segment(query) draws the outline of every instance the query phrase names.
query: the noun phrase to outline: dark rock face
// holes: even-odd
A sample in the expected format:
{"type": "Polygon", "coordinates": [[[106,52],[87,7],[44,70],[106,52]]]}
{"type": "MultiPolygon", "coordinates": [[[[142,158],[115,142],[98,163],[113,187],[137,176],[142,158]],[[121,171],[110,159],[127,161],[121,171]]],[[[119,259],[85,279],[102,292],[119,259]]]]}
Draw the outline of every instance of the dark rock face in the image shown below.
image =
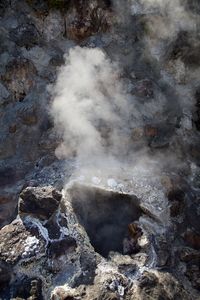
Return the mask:
{"type": "Polygon", "coordinates": [[[25,47],[28,49],[34,46],[35,45],[39,44],[40,38],[39,33],[34,25],[35,24],[30,24],[24,23],[26,24],[22,24],[18,27],[10,32],[10,37],[17,45],[21,47],[25,47]]]}
{"type": "Polygon", "coordinates": [[[1,289],[5,287],[7,285],[8,285],[12,275],[11,268],[9,265],[4,262],[1,261],[0,264],[0,287],[1,289]]]}
{"type": "Polygon", "coordinates": [[[37,187],[39,188],[27,188],[20,193],[19,210],[19,215],[22,216],[26,214],[32,215],[42,219],[49,219],[53,214],[55,212],[59,205],[59,201],[61,200],[61,194],[57,191],[51,187],[41,188],[37,187]]]}
{"type": "Polygon", "coordinates": [[[74,251],[77,246],[75,239],[74,239],[70,237],[65,237],[64,239],[50,243],[50,245],[48,249],[48,254],[50,259],[57,258],[62,255],[63,255],[67,252],[74,251]]]}
{"type": "Polygon", "coordinates": [[[91,242],[97,252],[106,257],[111,250],[116,251],[123,252],[123,240],[128,234],[128,225],[135,220],[138,220],[142,210],[138,206],[138,199],[133,197],[112,192],[106,192],[100,189],[92,189],[82,186],[73,187],[72,194],[72,206],[79,221],[86,231],[87,232],[91,242]]]}

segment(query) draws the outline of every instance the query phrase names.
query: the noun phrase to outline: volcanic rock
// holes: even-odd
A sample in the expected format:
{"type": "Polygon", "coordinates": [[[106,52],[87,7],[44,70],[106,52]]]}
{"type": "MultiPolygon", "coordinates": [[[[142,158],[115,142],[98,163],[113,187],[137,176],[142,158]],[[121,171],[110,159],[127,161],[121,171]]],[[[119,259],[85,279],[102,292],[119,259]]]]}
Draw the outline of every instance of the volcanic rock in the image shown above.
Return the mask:
{"type": "Polygon", "coordinates": [[[51,187],[46,187],[42,188],[38,187],[27,187],[26,189],[21,192],[20,196],[19,205],[18,210],[19,208],[19,215],[22,216],[29,214],[27,215],[32,215],[35,217],[42,219],[49,219],[52,215],[57,209],[62,196],[60,192],[51,187]]]}
{"type": "Polygon", "coordinates": [[[44,241],[40,240],[33,235],[24,225],[20,220],[19,220],[3,227],[0,231],[0,260],[1,260],[12,265],[18,262],[20,259],[28,257],[35,257],[36,254],[44,251],[44,241]]]}

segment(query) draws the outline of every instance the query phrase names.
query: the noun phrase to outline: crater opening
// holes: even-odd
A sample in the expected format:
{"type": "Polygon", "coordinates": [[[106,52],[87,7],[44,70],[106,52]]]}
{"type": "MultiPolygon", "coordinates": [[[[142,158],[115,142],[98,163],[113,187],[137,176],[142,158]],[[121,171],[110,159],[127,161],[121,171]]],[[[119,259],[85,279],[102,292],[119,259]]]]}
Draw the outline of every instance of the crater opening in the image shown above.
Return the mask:
{"type": "Polygon", "coordinates": [[[115,251],[123,254],[123,240],[128,234],[128,225],[133,222],[139,219],[142,213],[142,211],[139,206],[139,201],[137,197],[133,195],[123,194],[117,192],[105,190],[97,187],[78,184],[74,184],[68,191],[70,195],[72,206],[80,224],[85,228],[91,243],[97,253],[105,257],[107,257],[110,251],[115,251]]]}

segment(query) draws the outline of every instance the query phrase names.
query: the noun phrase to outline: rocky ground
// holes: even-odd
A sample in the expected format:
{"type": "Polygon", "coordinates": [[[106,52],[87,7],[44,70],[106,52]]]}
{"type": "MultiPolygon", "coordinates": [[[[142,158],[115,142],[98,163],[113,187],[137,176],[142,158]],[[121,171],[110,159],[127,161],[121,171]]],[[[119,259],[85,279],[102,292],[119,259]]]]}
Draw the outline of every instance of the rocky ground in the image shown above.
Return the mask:
{"type": "MultiPolygon", "coordinates": [[[[199,141],[200,119],[200,89],[199,76],[200,66],[199,17],[200,9],[198,1],[179,1],[178,11],[175,2],[165,10],[154,1],[146,1],[155,5],[144,5],[144,1],[115,1],[19,0],[3,0],[0,4],[0,148],[0,299],[50,299],[54,300],[85,299],[111,300],[118,299],[172,299],[200,299],[200,194],[199,141]],[[90,161],[78,162],[76,149],[71,149],[67,156],[58,155],[58,147],[63,141],[63,137],[54,124],[54,119],[50,112],[53,99],[50,86],[54,86],[60,69],[64,65],[69,50],[77,46],[84,48],[100,48],[113,61],[118,63],[120,70],[119,76],[129,97],[131,120],[119,138],[119,149],[126,149],[126,153],[121,152],[121,164],[101,162],[97,167],[90,161]],[[135,153],[136,160],[129,162],[130,153],[135,153]],[[140,117],[135,121],[135,110],[140,117]],[[137,156],[143,151],[146,156],[137,156]]],[[[100,128],[106,139],[110,128],[100,128]]]]}

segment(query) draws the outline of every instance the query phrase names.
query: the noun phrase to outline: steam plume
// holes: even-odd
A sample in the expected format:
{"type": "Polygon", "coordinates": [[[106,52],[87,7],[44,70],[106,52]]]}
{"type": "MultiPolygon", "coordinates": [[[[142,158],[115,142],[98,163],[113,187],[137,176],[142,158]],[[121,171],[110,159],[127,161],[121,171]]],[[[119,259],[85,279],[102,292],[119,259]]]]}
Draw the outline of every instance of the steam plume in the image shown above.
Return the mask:
{"type": "Polygon", "coordinates": [[[100,49],[93,49],[74,47],[66,58],[65,66],[61,70],[54,90],[55,96],[52,109],[53,114],[55,118],[55,123],[59,131],[63,132],[63,145],[59,150],[63,156],[67,156],[67,152],[75,150],[79,158],[103,155],[115,152],[118,146],[121,133],[125,129],[130,117],[129,114],[130,109],[128,105],[128,97],[124,90],[118,78],[119,72],[116,64],[112,63],[100,49]]]}

